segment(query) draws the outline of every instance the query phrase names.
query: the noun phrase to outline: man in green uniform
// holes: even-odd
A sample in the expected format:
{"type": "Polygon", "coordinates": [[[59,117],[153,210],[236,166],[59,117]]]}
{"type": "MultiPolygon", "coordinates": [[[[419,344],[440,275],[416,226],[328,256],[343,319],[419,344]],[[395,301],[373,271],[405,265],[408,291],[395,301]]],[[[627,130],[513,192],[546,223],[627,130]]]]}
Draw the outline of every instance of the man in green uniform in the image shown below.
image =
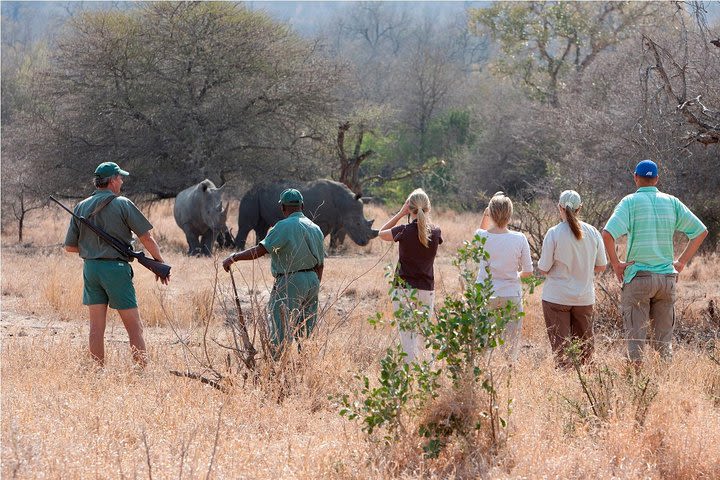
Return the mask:
{"type": "Polygon", "coordinates": [[[640,364],[644,345],[651,325],[653,334],[652,346],[666,359],[672,358],[672,338],[675,321],[674,309],[677,277],[698,249],[708,233],[704,224],[677,198],[659,191],[656,186],[659,178],[657,166],[652,160],[643,160],[637,164],[634,174],[634,182],[638,188],[636,192],[623,198],[617,206],[604,228],[602,235],[610,263],[619,281],[623,284],[621,306],[628,347],[628,357],[636,366],[640,364]],[[675,260],[673,236],[676,231],[684,233],[689,240],[683,252],[675,260]],[[627,253],[625,262],[620,261],[616,252],[616,240],[627,234],[627,253]]]}
{"type": "Polygon", "coordinates": [[[303,196],[297,189],[287,189],[281,195],[279,203],[284,219],[280,221],[270,230],[265,238],[256,246],[228,256],[222,263],[224,270],[229,271],[232,264],[238,261],[256,259],[268,253],[271,255],[271,271],[275,279],[269,305],[272,314],[271,331],[271,340],[278,349],[276,353],[280,352],[285,341],[289,342],[296,338],[310,335],[317,320],[319,284],[322,277],[324,256],[323,243],[323,235],[321,229],[303,214],[303,196]]]}
{"type": "MultiPolygon", "coordinates": [[[[104,365],[104,335],[108,306],[117,310],[128,333],[133,358],[138,365],[144,366],[146,362],[146,350],[141,319],[139,314],[133,280],[133,272],[128,258],[123,256],[109,244],[88,228],[72,217],[64,243],[66,252],[78,253],[84,261],[83,272],[83,304],[88,305],[90,321],[89,348],[92,357],[99,365],[104,365]]],[[[94,180],[95,192],[88,198],[80,202],[74,209],[75,214],[86,218],[111,235],[130,245],[133,231],[154,260],[163,261],[158,244],[151,233],[152,226],[131,200],[119,195],[123,182],[123,176],[130,175],[113,162],[103,162],[96,168],[94,180]]],[[[166,285],[169,281],[169,277],[161,281],[166,285]]]]}

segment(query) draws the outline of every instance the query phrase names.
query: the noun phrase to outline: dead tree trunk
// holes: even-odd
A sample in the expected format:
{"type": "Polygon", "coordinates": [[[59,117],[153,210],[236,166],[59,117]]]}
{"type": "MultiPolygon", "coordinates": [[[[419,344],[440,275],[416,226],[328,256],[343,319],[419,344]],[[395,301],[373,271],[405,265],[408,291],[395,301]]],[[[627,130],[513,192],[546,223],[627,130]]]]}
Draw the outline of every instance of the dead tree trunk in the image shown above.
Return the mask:
{"type": "Polygon", "coordinates": [[[362,144],[364,136],[368,131],[364,123],[361,122],[358,126],[357,133],[352,151],[352,155],[349,156],[345,147],[345,137],[352,124],[348,121],[338,126],[337,145],[337,151],[340,164],[340,172],[338,181],[346,185],[356,194],[362,195],[362,183],[359,177],[360,164],[376,152],[371,149],[362,152],[362,144]]]}

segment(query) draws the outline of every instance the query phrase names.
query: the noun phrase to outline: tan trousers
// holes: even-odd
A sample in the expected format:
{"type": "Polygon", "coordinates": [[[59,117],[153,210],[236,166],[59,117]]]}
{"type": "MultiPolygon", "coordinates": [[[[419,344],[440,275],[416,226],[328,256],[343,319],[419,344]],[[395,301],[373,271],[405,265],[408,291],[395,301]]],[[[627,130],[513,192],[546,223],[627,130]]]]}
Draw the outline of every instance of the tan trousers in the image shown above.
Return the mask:
{"type": "Polygon", "coordinates": [[[674,309],[674,304],[676,297],[676,290],[677,274],[657,274],[641,271],[628,283],[623,285],[621,307],[628,347],[628,355],[631,360],[638,361],[642,359],[642,350],[647,340],[649,331],[652,326],[652,338],[651,345],[665,358],[669,360],[672,356],[672,339],[675,320],[674,309]]]}
{"type": "MultiPolygon", "coordinates": [[[[522,326],[522,317],[519,317],[518,319],[507,323],[503,332],[502,337],[504,344],[501,350],[513,362],[517,360],[520,345],[522,326]]],[[[488,308],[493,309],[504,307],[508,302],[512,302],[516,306],[517,312],[523,312],[522,296],[513,296],[511,297],[491,297],[488,303],[488,308]]]]}
{"type": "MultiPolygon", "coordinates": [[[[410,308],[420,310],[429,310],[432,314],[434,307],[434,291],[422,290],[417,290],[416,297],[417,303],[411,305],[410,296],[410,290],[398,288],[393,295],[397,300],[393,300],[393,311],[396,312],[401,308],[405,309],[410,308]]],[[[407,355],[404,360],[408,363],[419,360],[424,351],[424,338],[419,334],[415,332],[399,329],[399,333],[401,345],[404,351],[407,355]]]]}

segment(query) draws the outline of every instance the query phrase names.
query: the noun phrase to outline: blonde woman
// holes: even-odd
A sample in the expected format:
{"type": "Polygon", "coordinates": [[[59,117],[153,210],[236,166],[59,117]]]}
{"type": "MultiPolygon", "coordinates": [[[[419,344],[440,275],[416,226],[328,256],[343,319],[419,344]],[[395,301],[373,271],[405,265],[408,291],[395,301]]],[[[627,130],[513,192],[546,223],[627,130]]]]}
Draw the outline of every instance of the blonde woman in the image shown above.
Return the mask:
{"type": "MultiPolygon", "coordinates": [[[[411,305],[416,309],[423,308],[432,312],[434,305],[434,261],[438,247],[443,241],[440,228],[433,225],[430,214],[431,206],[429,196],[421,189],[416,189],[409,196],[400,211],[385,223],[381,228],[378,237],[383,240],[399,243],[399,258],[397,275],[405,284],[395,289],[393,305],[394,311],[409,307],[409,289],[417,289],[417,298],[419,305],[411,305]],[[403,225],[397,225],[400,219],[410,214],[410,223],[403,225]]],[[[407,355],[405,362],[411,362],[417,359],[423,347],[423,338],[416,333],[400,329],[401,346],[407,355]]]]}
{"type": "MultiPolygon", "coordinates": [[[[488,277],[488,269],[492,279],[493,293],[488,306],[493,309],[504,306],[509,302],[514,304],[518,312],[523,312],[521,279],[530,276],[533,270],[529,244],[526,238],[522,233],[509,230],[508,226],[513,214],[513,205],[511,199],[499,191],[491,199],[483,214],[480,227],[475,234],[486,238],[485,249],[489,255],[489,260],[481,260],[476,283],[483,283],[488,277]]],[[[505,345],[505,350],[509,352],[509,356],[512,361],[517,359],[520,341],[522,325],[521,317],[508,323],[503,334],[505,345]]]]}
{"type": "Polygon", "coordinates": [[[582,206],[580,194],[572,190],[566,190],[561,193],[558,204],[558,211],[561,222],[548,230],[545,236],[538,268],[542,274],[546,276],[542,293],[542,307],[550,343],[559,366],[568,367],[573,365],[564,352],[572,340],[581,342],[580,362],[585,363],[590,359],[593,349],[593,332],[592,317],[595,300],[594,285],[594,273],[604,271],[607,263],[602,237],[596,228],[579,220],[578,215],[582,206]]]}

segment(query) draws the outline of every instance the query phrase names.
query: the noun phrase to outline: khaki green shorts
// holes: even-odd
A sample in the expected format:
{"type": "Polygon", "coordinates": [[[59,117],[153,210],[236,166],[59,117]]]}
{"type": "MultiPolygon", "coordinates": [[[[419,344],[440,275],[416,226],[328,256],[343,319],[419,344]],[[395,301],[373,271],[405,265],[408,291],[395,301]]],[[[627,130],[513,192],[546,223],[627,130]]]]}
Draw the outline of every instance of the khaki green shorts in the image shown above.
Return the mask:
{"type": "Polygon", "coordinates": [[[83,305],[105,304],[114,309],[123,310],[137,307],[136,293],[133,284],[133,271],[129,263],[118,260],[85,260],[83,271],[84,286],[83,293],[83,305]]]}

